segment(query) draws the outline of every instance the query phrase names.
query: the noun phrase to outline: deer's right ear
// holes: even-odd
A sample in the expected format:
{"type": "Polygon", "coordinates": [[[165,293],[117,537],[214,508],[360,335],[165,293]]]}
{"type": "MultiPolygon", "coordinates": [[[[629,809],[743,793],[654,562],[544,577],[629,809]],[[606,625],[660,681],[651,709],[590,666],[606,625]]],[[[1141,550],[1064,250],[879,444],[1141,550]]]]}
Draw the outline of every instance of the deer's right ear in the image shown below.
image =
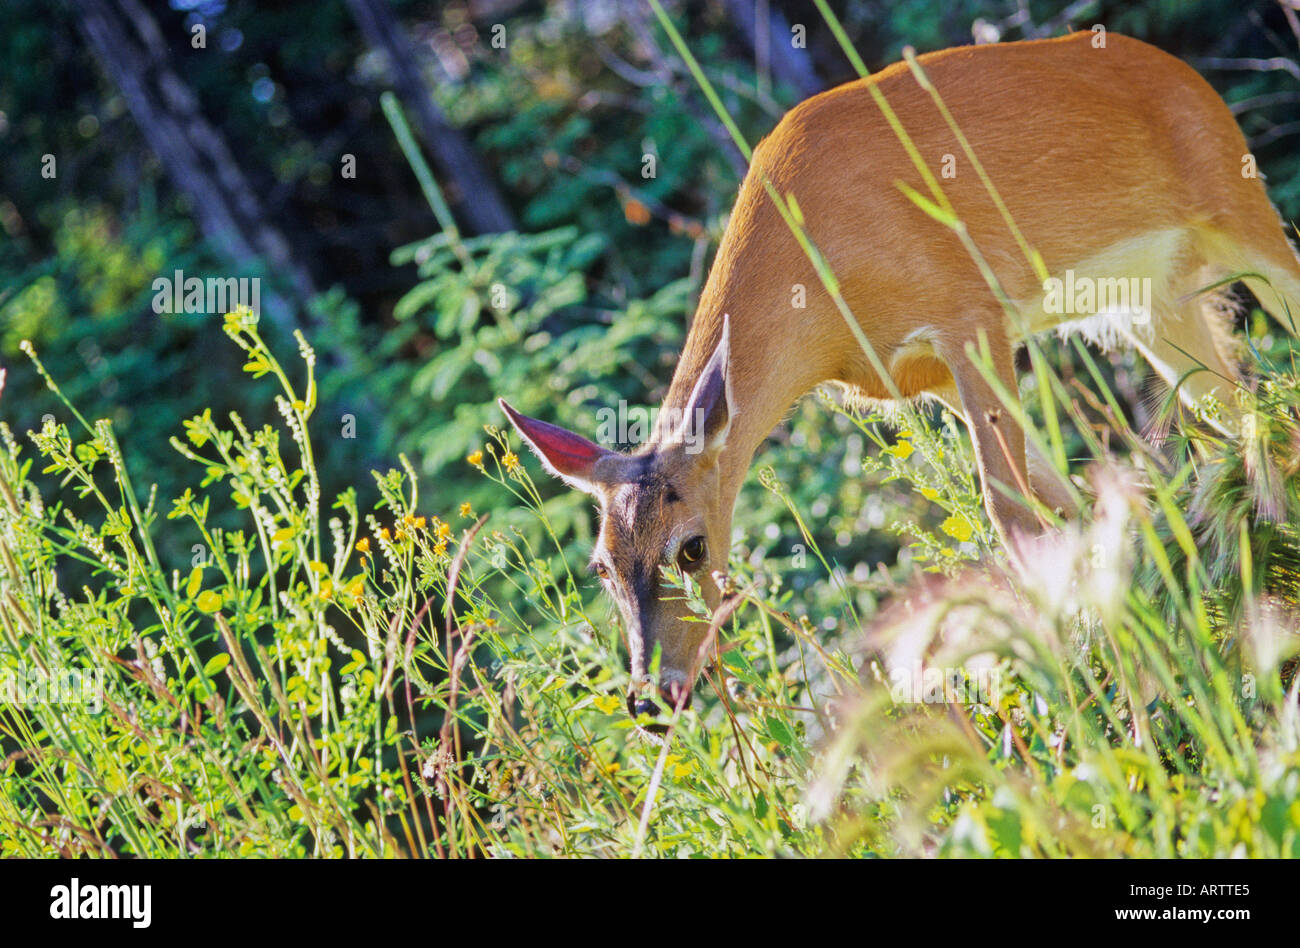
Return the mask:
{"type": "Polygon", "coordinates": [[[616,453],[602,447],[585,438],[559,426],[528,417],[517,412],[503,399],[498,399],[498,403],[523,439],[538,457],[549,472],[576,489],[593,494],[598,481],[596,466],[607,457],[617,457],[616,453]]]}
{"type": "Polygon", "coordinates": [[[731,388],[729,315],[724,313],[719,341],[693,389],[679,427],[677,435],[686,446],[688,453],[708,452],[715,455],[724,445],[732,423],[734,399],[731,388]]]}

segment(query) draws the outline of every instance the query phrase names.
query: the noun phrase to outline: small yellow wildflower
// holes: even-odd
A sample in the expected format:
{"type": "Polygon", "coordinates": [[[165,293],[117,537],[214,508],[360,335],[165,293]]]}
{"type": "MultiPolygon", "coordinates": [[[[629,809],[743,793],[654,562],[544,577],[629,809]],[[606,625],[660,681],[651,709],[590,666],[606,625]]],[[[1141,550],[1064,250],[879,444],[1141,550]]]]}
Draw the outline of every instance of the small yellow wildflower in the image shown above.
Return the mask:
{"type": "Polygon", "coordinates": [[[483,464],[483,452],[480,450],[476,450],[467,456],[467,462],[472,465],[481,468],[483,464]]]}
{"type": "Polygon", "coordinates": [[[408,526],[414,524],[414,516],[409,512],[402,517],[402,522],[408,526]]]}
{"type": "Polygon", "coordinates": [[[357,551],[363,554],[369,554],[370,550],[370,543],[369,538],[363,537],[357,542],[355,547],[357,551]]]}
{"type": "Polygon", "coordinates": [[[519,465],[519,460],[516,454],[512,450],[507,450],[502,458],[502,462],[505,468],[509,471],[514,471],[519,465]]]}
{"type": "Polygon", "coordinates": [[[398,542],[402,541],[406,539],[407,535],[405,531],[400,528],[396,530],[395,537],[398,542]]]}
{"type": "Polygon", "coordinates": [[[941,529],[950,536],[962,542],[969,540],[973,532],[973,526],[965,516],[959,513],[947,518],[941,525],[941,529]]]}
{"type": "Polygon", "coordinates": [[[333,582],[330,578],[325,578],[320,585],[318,595],[322,600],[330,600],[334,590],[333,582]]]}
{"type": "Polygon", "coordinates": [[[426,524],[426,517],[421,516],[414,519],[413,523],[414,529],[423,529],[426,524]]]}
{"type": "Polygon", "coordinates": [[[391,537],[390,531],[386,528],[380,528],[378,533],[379,537],[384,540],[389,540],[391,537]]]}
{"type": "Polygon", "coordinates": [[[445,555],[447,550],[447,544],[446,540],[439,540],[434,548],[435,555],[445,555]]]}
{"type": "Polygon", "coordinates": [[[439,540],[445,540],[450,538],[452,534],[452,530],[449,524],[438,520],[436,527],[436,534],[439,540]]]}
{"type": "Polygon", "coordinates": [[[364,592],[364,581],[357,577],[347,588],[347,593],[356,602],[360,602],[364,592]]]}
{"type": "Polygon", "coordinates": [[[914,452],[914,447],[911,441],[900,438],[892,448],[886,449],[888,453],[892,454],[900,460],[906,460],[914,452]]]}
{"type": "Polygon", "coordinates": [[[468,518],[474,516],[473,508],[470,502],[466,501],[461,504],[459,510],[460,516],[468,518]]]}

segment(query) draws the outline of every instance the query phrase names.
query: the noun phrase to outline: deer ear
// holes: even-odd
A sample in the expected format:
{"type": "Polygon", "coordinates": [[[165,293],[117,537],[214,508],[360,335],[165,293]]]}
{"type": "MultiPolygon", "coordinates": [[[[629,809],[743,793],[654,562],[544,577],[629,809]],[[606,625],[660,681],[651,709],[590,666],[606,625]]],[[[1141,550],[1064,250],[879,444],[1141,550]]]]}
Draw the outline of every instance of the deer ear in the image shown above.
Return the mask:
{"type": "Polygon", "coordinates": [[[724,314],[720,338],[692,392],[678,431],[679,437],[689,453],[715,452],[721,449],[729,432],[733,415],[733,402],[729,367],[730,349],[729,315],[724,314]]]}
{"type": "Polygon", "coordinates": [[[597,481],[595,470],[598,463],[606,457],[617,455],[585,438],[559,426],[528,417],[517,412],[502,398],[498,403],[522,438],[539,458],[550,473],[577,489],[594,494],[597,481]]]}

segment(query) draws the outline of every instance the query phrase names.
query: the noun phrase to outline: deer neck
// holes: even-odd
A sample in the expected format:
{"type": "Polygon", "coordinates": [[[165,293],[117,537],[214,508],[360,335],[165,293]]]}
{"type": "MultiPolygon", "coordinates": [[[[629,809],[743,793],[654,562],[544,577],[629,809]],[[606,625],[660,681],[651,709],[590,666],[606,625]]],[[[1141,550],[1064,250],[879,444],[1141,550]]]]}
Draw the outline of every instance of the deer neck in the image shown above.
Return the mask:
{"type": "Polygon", "coordinates": [[[775,319],[737,318],[737,313],[754,307],[752,301],[728,309],[723,305],[700,306],[660,413],[660,418],[680,418],[685,411],[693,389],[720,338],[723,312],[730,312],[731,357],[729,367],[731,394],[731,426],[718,459],[721,509],[730,512],[756,452],[796,400],[830,375],[822,371],[813,355],[788,338],[791,321],[779,326],[775,319]]]}

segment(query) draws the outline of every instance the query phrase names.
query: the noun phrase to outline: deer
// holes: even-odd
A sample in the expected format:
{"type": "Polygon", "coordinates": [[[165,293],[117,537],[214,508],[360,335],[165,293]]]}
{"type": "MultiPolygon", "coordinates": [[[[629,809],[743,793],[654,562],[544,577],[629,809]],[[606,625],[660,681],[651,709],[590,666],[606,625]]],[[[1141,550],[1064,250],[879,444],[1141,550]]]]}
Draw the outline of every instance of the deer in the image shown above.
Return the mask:
{"type": "Polygon", "coordinates": [[[934,220],[895,181],[921,190],[923,180],[867,88],[875,83],[929,165],[964,153],[929,92],[902,62],[808,99],[789,111],[755,149],[699,299],[680,358],[647,441],[628,454],[612,450],[556,425],[522,415],[501,398],[499,406],[548,473],[597,500],[599,525],[590,565],[620,613],[633,682],[627,708],[637,720],[687,708],[703,662],[708,624],[695,620],[685,597],[666,583],[666,567],[693,578],[710,610],[720,607],[737,495],[757,451],[796,401],[824,382],[859,404],[886,405],[902,400],[936,400],[963,420],[970,433],[984,508],[1003,541],[1045,530],[1020,488],[1066,518],[1077,512],[1059,474],[1032,448],[991,382],[990,369],[1007,397],[1017,399],[1016,353],[1028,336],[1058,329],[1108,345],[1132,344],[1188,407],[1214,395],[1223,425],[1233,425],[1234,392],[1244,381],[1227,314],[1204,289],[1239,279],[1273,318],[1294,336],[1288,313],[1300,314],[1300,262],[1253,166],[1254,159],[1231,112],[1209,83],[1181,60],[1134,38],[1089,31],[1052,39],[959,47],[922,55],[917,62],[953,117],[1049,278],[1022,251],[978,175],[959,163],[941,186],[1012,306],[1004,306],[954,230],[934,220]],[[1149,306],[1081,314],[1051,303],[1049,289],[1082,280],[1150,280],[1149,306]],[[847,306],[889,378],[877,371],[772,196],[796,198],[810,238],[824,255],[847,306]],[[792,288],[807,288],[803,309],[792,305],[792,288]],[[659,651],[658,681],[649,681],[650,661],[659,651]]]}

